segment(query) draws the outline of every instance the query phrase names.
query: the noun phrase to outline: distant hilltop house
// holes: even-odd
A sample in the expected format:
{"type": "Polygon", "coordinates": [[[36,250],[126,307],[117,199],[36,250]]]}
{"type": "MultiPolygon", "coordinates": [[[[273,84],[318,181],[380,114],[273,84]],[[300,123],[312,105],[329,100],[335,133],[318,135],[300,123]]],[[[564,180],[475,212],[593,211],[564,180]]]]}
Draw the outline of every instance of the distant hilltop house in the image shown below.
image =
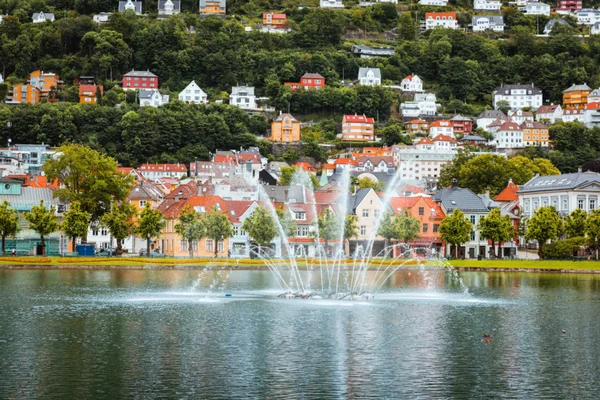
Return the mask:
{"type": "Polygon", "coordinates": [[[229,104],[236,106],[243,109],[257,109],[256,97],[254,93],[254,87],[242,86],[232,87],[232,92],[230,96],[229,104]]]}
{"type": "Polygon", "coordinates": [[[142,89],[139,93],[139,100],[140,106],[145,106],[158,107],[168,103],[169,101],[169,95],[162,95],[157,89],[151,90],[142,89]]]}
{"type": "Polygon", "coordinates": [[[290,30],[289,27],[286,14],[276,13],[268,12],[270,13],[264,13],[262,18],[263,18],[261,30],[262,32],[273,33],[286,33],[290,30]]]}
{"type": "Polygon", "coordinates": [[[284,86],[288,87],[292,90],[296,90],[300,88],[303,88],[307,90],[312,89],[319,89],[325,87],[325,78],[321,75],[317,73],[306,73],[301,77],[300,82],[284,82],[284,86]]]}
{"type": "Polygon", "coordinates": [[[138,169],[139,173],[146,179],[152,180],[157,179],[163,177],[168,177],[179,178],[186,177],[188,170],[185,164],[153,164],[147,163],[141,165],[138,169]]]}
{"type": "Polygon", "coordinates": [[[498,109],[500,101],[506,101],[512,109],[528,107],[536,109],[543,105],[543,97],[541,89],[535,87],[533,84],[529,85],[514,84],[510,85],[502,85],[494,90],[493,94],[493,104],[495,109],[498,109]]]}
{"type": "Polygon", "coordinates": [[[55,21],[55,17],[53,13],[45,13],[42,11],[38,12],[40,13],[34,13],[32,16],[32,22],[35,23],[40,23],[47,22],[45,21],[51,22],[55,21]]]}
{"type": "Polygon", "coordinates": [[[379,68],[366,68],[360,67],[358,77],[360,85],[367,86],[377,86],[381,85],[381,72],[379,68]]]}
{"type": "Polygon", "coordinates": [[[502,16],[472,16],[472,26],[474,32],[481,32],[490,30],[496,32],[504,32],[505,25],[502,16]]]}
{"type": "Polygon", "coordinates": [[[196,104],[208,104],[207,94],[193,81],[188,84],[186,88],[180,92],[178,96],[179,100],[187,103],[196,104]]]}
{"type": "Polygon", "coordinates": [[[344,5],[342,1],[340,0],[320,0],[320,7],[323,8],[344,8],[344,5]]]}
{"type": "Polygon", "coordinates": [[[177,14],[181,12],[181,0],[158,0],[158,17],[166,17],[177,14]]]}
{"type": "Polygon", "coordinates": [[[457,29],[458,27],[456,16],[456,12],[429,12],[425,14],[425,29],[428,30],[433,29],[437,27],[452,29],[457,29]]]}
{"type": "Polygon", "coordinates": [[[128,0],[126,1],[119,1],[118,10],[119,12],[132,11],[137,15],[142,15],[142,1],[134,1],[128,0]]]}
{"type": "Polygon", "coordinates": [[[448,0],[419,0],[419,5],[426,6],[438,6],[443,7],[447,6],[448,2],[448,0]]]}
{"type": "Polygon", "coordinates": [[[600,21],[594,23],[590,29],[590,34],[595,35],[596,35],[600,34],[600,21]]]}
{"type": "Polygon", "coordinates": [[[366,117],[365,115],[358,115],[344,115],[342,122],[342,140],[346,141],[363,142],[375,140],[374,131],[374,119],[366,117]]]}
{"type": "Polygon", "coordinates": [[[97,98],[99,94],[101,98],[103,94],[103,86],[95,84],[94,80],[92,78],[91,81],[85,81],[79,83],[79,95],[80,103],[85,104],[97,104],[97,98]]]}
{"type": "Polygon", "coordinates": [[[362,45],[353,45],[350,50],[355,54],[360,55],[361,58],[369,58],[384,57],[388,57],[394,55],[395,51],[394,47],[374,47],[362,45]]]}
{"type": "Polygon", "coordinates": [[[282,113],[274,119],[271,125],[271,135],[268,140],[272,142],[281,142],[288,143],[300,141],[300,122],[290,114],[282,113]]]}
{"type": "Polygon", "coordinates": [[[433,116],[437,114],[437,110],[442,104],[437,103],[435,94],[431,93],[416,93],[413,101],[402,102],[400,109],[403,118],[412,118],[422,116],[433,116]]]}
{"type": "Polygon", "coordinates": [[[600,10],[590,9],[581,9],[577,14],[577,19],[579,24],[588,25],[594,25],[595,23],[600,21],[600,10]]]}
{"type": "Polygon", "coordinates": [[[474,0],[474,11],[491,12],[500,12],[501,6],[502,3],[498,0],[474,0]]]}
{"type": "Polygon", "coordinates": [[[209,14],[226,15],[226,0],[199,0],[199,6],[200,14],[209,14]]]}
{"type": "Polygon", "coordinates": [[[15,84],[7,96],[6,103],[9,104],[21,104],[25,103],[30,104],[38,104],[44,97],[50,102],[54,102],[58,100],[49,97],[52,89],[57,89],[63,82],[56,73],[48,73],[38,70],[30,74],[27,84],[15,84]]]}
{"type": "Polygon", "coordinates": [[[149,71],[137,71],[133,70],[123,75],[122,82],[122,86],[123,90],[138,90],[145,89],[149,90],[154,89],[158,89],[159,84],[158,80],[158,76],[149,71]]]}
{"type": "Polygon", "coordinates": [[[402,81],[401,84],[401,89],[406,92],[423,92],[423,81],[418,76],[413,74],[413,75],[406,76],[402,81]]]}
{"type": "Polygon", "coordinates": [[[397,4],[398,2],[398,0],[373,0],[369,1],[363,1],[359,2],[359,6],[364,7],[372,6],[373,5],[379,3],[388,3],[397,4]]]}
{"type": "Polygon", "coordinates": [[[579,110],[585,109],[585,106],[588,102],[588,97],[592,90],[586,83],[579,85],[574,84],[567,89],[563,91],[563,106],[565,110],[570,110],[574,109],[579,110]]]}
{"type": "Polygon", "coordinates": [[[429,130],[428,134],[430,138],[438,137],[438,135],[442,135],[447,136],[454,139],[454,132],[453,127],[451,121],[447,120],[437,120],[432,122],[429,126],[429,130]]]}
{"type": "Polygon", "coordinates": [[[555,8],[556,13],[561,14],[574,14],[583,9],[583,5],[582,0],[558,0],[556,10],[555,8]]]}
{"type": "Polygon", "coordinates": [[[493,132],[494,142],[498,150],[505,150],[509,149],[522,148],[524,147],[523,138],[523,132],[520,126],[515,122],[509,121],[505,121],[499,128],[499,129],[493,132]]]}
{"type": "Polygon", "coordinates": [[[525,7],[526,12],[525,13],[525,14],[530,15],[539,15],[550,16],[550,5],[544,3],[538,2],[528,1],[525,7]]]}
{"type": "Polygon", "coordinates": [[[98,24],[105,23],[109,21],[112,14],[113,13],[101,13],[93,15],[93,21],[98,24]]]}

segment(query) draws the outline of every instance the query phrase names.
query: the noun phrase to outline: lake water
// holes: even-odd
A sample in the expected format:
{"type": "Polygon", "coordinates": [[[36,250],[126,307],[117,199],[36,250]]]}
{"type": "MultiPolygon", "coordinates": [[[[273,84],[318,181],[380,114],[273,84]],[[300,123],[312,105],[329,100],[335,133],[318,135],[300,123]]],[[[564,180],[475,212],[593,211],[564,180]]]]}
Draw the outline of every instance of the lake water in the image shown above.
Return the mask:
{"type": "Polygon", "coordinates": [[[415,398],[600,399],[600,275],[462,272],[461,276],[470,293],[465,296],[451,274],[442,272],[427,273],[400,271],[394,274],[381,292],[369,301],[284,300],[276,297],[279,292],[269,271],[202,272],[189,270],[123,270],[101,271],[67,270],[0,270],[0,399],[166,398],[171,399],[267,398],[272,399],[415,398]],[[482,342],[483,333],[492,335],[492,343],[482,342]]]}

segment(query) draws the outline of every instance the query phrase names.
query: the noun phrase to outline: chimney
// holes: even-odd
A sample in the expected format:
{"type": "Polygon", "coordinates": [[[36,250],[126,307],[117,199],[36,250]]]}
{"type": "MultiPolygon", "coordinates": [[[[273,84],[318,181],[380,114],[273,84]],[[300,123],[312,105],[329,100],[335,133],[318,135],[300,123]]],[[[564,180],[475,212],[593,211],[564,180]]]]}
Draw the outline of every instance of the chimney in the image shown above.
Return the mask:
{"type": "Polygon", "coordinates": [[[486,197],[490,198],[490,191],[488,188],[485,192],[486,197]]]}
{"type": "Polygon", "coordinates": [[[582,169],[580,166],[578,169],[578,173],[582,173],[582,169]]]}
{"type": "Polygon", "coordinates": [[[450,187],[454,188],[458,188],[458,186],[456,178],[453,178],[452,181],[452,186],[450,187]]]}
{"type": "Polygon", "coordinates": [[[508,183],[511,184],[513,182],[511,177],[510,179],[509,177],[509,179],[508,183]]]}

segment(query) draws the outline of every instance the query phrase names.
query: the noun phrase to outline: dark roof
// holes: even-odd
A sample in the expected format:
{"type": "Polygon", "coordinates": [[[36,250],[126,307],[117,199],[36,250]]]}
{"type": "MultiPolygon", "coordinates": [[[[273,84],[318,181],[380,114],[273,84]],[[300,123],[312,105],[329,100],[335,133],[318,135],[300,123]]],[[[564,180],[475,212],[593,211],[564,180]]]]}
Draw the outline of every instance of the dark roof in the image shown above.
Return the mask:
{"type": "MultiPolygon", "coordinates": [[[[263,186],[264,191],[267,196],[271,201],[271,202],[286,203],[290,202],[295,203],[301,203],[305,201],[305,195],[303,186],[295,185],[297,186],[263,186]],[[293,202],[290,200],[294,200],[293,202]]],[[[263,195],[259,190],[259,200],[264,200],[263,195]]]]}
{"type": "Polygon", "coordinates": [[[443,205],[447,213],[451,213],[454,209],[458,209],[464,212],[488,212],[489,208],[488,207],[482,198],[467,188],[451,187],[453,188],[445,188],[440,190],[432,196],[434,201],[439,202],[443,205]]]}
{"type": "Polygon", "coordinates": [[[535,95],[542,94],[542,90],[536,87],[531,84],[504,84],[499,87],[497,87],[494,91],[494,95],[502,91],[510,91],[516,89],[518,89],[531,90],[533,95],[535,95]]]}
{"type": "Polygon", "coordinates": [[[372,190],[374,189],[370,188],[362,188],[364,189],[360,189],[355,193],[353,194],[348,197],[347,208],[348,211],[352,211],[352,213],[356,213],[354,211],[358,205],[362,202],[368,193],[372,190]]]}
{"type": "Polygon", "coordinates": [[[520,187],[519,194],[525,193],[536,192],[575,189],[586,185],[593,182],[600,184],[600,174],[589,171],[587,172],[582,172],[549,176],[537,176],[533,178],[525,184],[520,187]]]}
{"type": "Polygon", "coordinates": [[[457,141],[460,141],[458,142],[471,141],[476,141],[487,142],[487,139],[484,138],[479,136],[473,135],[466,135],[457,141]]]}
{"type": "Polygon", "coordinates": [[[495,118],[493,119],[502,118],[506,118],[506,115],[500,110],[485,110],[476,118],[495,118]]]}

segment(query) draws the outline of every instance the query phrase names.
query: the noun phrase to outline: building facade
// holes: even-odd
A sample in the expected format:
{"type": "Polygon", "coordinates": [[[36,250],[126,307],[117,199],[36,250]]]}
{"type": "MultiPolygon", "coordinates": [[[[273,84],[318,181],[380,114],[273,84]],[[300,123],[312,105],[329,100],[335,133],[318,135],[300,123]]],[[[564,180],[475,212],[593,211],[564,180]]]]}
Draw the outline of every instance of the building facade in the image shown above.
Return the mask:
{"type": "Polygon", "coordinates": [[[274,119],[271,125],[271,135],[268,140],[272,142],[276,142],[291,143],[300,141],[300,129],[301,123],[290,114],[281,114],[274,119]]]}
{"type": "Polygon", "coordinates": [[[363,115],[344,115],[342,122],[342,141],[354,141],[358,142],[373,141],[375,140],[374,131],[374,119],[366,117],[363,113],[363,115]]]}
{"type": "Polygon", "coordinates": [[[137,71],[133,70],[123,75],[122,82],[122,86],[123,90],[138,90],[145,89],[149,90],[158,89],[159,85],[158,76],[154,74],[149,71],[137,71]]]}
{"type": "Polygon", "coordinates": [[[495,110],[499,109],[500,101],[507,101],[511,109],[518,109],[526,107],[529,107],[533,109],[537,109],[543,105],[543,98],[542,91],[534,86],[533,84],[529,85],[521,85],[519,84],[505,85],[504,84],[494,90],[493,95],[493,103],[495,110]]]}

